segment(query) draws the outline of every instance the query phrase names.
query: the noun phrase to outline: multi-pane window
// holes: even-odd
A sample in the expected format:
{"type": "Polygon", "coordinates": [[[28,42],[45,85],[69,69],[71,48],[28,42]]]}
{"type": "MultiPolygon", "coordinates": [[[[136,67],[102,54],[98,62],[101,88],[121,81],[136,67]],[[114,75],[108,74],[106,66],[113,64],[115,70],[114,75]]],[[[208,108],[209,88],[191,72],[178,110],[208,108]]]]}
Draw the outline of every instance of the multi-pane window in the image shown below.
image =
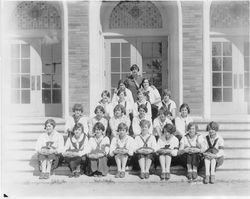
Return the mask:
{"type": "Polygon", "coordinates": [[[43,56],[42,77],[42,103],[47,104],[52,104],[61,103],[62,95],[62,80],[61,76],[62,72],[62,67],[60,58],[56,58],[56,55],[57,57],[59,53],[61,53],[60,45],[55,44],[55,45],[50,46],[46,46],[46,48],[43,48],[43,56]],[[45,54],[44,52],[45,50],[46,52],[45,54]]]}
{"type": "Polygon", "coordinates": [[[30,45],[26,44],[12,44],[11,47],[11,60],[10,58],[11,64],[11,102],[14,104],[30,104],[30,93],[31,89],[30,74],[30,45]]]}
{"type": "Polygon", "coordinates": [[[117,88],[118,81],[121,80],[119,79],[125,80],[128,75],[130,74],[131,54],[130,44],[128,43],[111,43],[111,87],[112,93],[115,88],[117,88]]]}
{"type": "Polygon", "coordinates": [[[142,45],[142,51],[143,71],[143,76],[148,78],[151,82],[159,91],[161,94],[162,88],[162,43],[160,42],[143,42],[142,45]]]}
{"type": "Polygon", "coordinates": [[[213,42],[212,45],[212,98],[213,102],[232,102],[233,83],[232,64],[232,46],[230,42],[213,42]]]}
{"type": "Polygon", "coordinates": [[[250,100],[250,60],[249,62],[250,58],[250,54],[249,47],[250,49],[250,44],[249,42],[245,42],[244,45],[244,98],[246,102],[249,102],[250,100]]]}

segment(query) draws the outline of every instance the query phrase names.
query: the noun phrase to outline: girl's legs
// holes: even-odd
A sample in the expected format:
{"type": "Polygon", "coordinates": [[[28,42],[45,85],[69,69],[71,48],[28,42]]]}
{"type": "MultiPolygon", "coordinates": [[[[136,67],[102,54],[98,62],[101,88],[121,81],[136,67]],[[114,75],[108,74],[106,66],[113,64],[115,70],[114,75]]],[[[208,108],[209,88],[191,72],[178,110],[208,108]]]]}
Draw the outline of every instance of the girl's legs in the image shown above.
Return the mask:
{"type": "Polygon", "coordinates": [[[47,164],[46,171],[48,173],[50,173],[51,169],[52,161],[54,160],[47,160],[47,164]]]}
{"type": "Polygon", "coordinates": [[[210,171],[210,167],[211,161],[209,159],[205,158],[204,160],[205,166],[205,175],[204,182],[206,185],[209,181],[210,171]]]}
{"type": "Polygon", "coordinates": [[[121,161],[122,164],[120,165],[122,165],[121,170],[121,171],[125,172],[127,162],[128,158],[128,156],[122,156],[121,161]]]}
{"type": "Polygon", "coordinates": [[[44,173],[46,172],[46,168],[47,162],[46,161],[48,160],[42,160],[41,163],[41,170],[42,168],[41,172],[44,173]]]}
{"type": "Polygon", "coordinates": [[[145,171],[146,159],[147,158],[143,157],[138,160],[140,168],[142,173],[145,173],[145,171]]]}
{"type": "Polygon", "coordinates": [[[122,163],[120,158],[117,154],[115,157],[116,165],[117,163],[117,169],[119,173],[121,171],[121,167],[122,163]]]}
{"type": "Polygon", "coordinates": [[[215,175],[216,159],[211,159],[211,175],[215,175]]]}
{"type": "Polygon", "coordinates": [[[164,155],[160,155],[159,157],[160,165],[161,165],[162,173],[166,173],[166,159],[164,155]]]}
{"type": "Polygon", "coordinates": [[[169,173],[170,173],[170,168],[172,157],[168,155],[164,156],[166,157],[166,172],[169,173]]]}
{"type": "Polygon", "coordinates": [[[146,163],[145,161],[146,166],[145,171],[145,178],[148,179],[149,177],[149,170],[151,166],[152,162],[152,159],[151,159],[147,157],[146,158],[146,163]]]}

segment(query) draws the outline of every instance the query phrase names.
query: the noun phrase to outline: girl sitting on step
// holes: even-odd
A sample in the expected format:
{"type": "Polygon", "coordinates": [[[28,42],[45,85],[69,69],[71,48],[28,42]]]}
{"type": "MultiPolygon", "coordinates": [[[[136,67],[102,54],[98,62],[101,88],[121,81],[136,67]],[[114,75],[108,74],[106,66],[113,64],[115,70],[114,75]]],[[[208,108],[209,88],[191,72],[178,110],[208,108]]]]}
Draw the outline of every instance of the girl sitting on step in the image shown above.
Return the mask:
{"type": "Polygon", "coordinates": [[[204,148],[205,148],[205,152],[203,153],[204,157],[205,169],[205,173],[204,184],[208,184],[209,183],[214,184],[215,182],[215,172],[216,168],[222,165],[224,160],[224,142],[223,138],[219,135],[218,136],[219,125],[215,122],[211,121],[207,126],[206,130],[210,133],[205,137],[204,148]]]}
{"type": "Polygon", "coordinates": [[[105,129],[104,125],[100,122],[97,122],[94,126],[93,128],[94,136],[89,139],[89,150],[88,157],[87,174],[91,176],[96,176],[94,175],[101,176],[106,176],[108,172],[109,168],[107,164],[107,156],[109,152],[110,146],[110,142],[109,138],[105,135],[105,129]]]}
{"type": "Polygon", "coordinates": [[[161,180],[166,180],[170,179],[170,167],[172,159],[172,157],[178,156],[177,155],[177,154],[179,146],[179,141],[173,134],[176,130],[175,126],[174,126],[171,124],[167,123],[163,128],[162,132],[162,136],[158,139],[157,146],[158,150],[157,151],[158,156],[159,154],[159,159],[162,171],[161,175],[160,176],[161,180]]]}
{"type": "Polygon", "coordinates": [[[36,150],[38,153],[38,158],[41,172],[40,175],[39,179],[49,179],[51,170],[57,168],[59,161],[60,156],[64,149],[64,139],[62,135],[55,130],[56,122],[52,119],[48,119],[45,123],[45,132],[40,135],[36,143],[36,150]]]}
{"type": "Polygon", "coordinates": [[[65,161],[67,162],[70,169],[72,173],[68,176],[71,177],[79,177],[81,172],[81,165],[84,171],[86,167],[86,154],[89,152],[88,139],[87,135],[84,132],[84,128],[82,124],[78,123],[74,126],[73,131],[74,135],[73,136],[68,138],[65,145],[65,151],[63,154],[65,161]]]}
{"type": "Polygon", "coordinates": [[[181,159],[186,163],[187,169],[187,176],[188,180],[194,180],[198,177],[197,172],[197,168],[199,167],[201,155],[204,151],[204,140],[202,135],[198,133],[197,134],[198,129],[198,125],[192,122],[188,124],[187,129],[187,134],[183,136],[180,142],[180,145],[178,154],[181,155],[181,159]]]}
{"type": "Polygon", "coordinates": [[[139,177],[142,179],[148,179],[150,175],[149,174],[149,170],[154,159],[155,152],[157,147],[156,142],[155,136],[151,135],[149,131],[150,125],[150,121],[146,120],[142,120],[140,123],[141,130],[141,134],[135,137],[135,150],[138,160],[141,172],[139,177]]]}
{"type": "Polygon", "coordinates": [[[130,136],[128,134],[128,126],[124,123],[120,123],[118,126],[117,133],[118,131],[118,135],[112,139],[110,149],[110,155],[111,157],[114,156],[116,161],[117,169],[118,170],[116,175],[114,176],[117,178],[124,178],[125,176],[125,170],[126,166],[129,156],[132,156],[134,151],[134,139],[130,136]]]}

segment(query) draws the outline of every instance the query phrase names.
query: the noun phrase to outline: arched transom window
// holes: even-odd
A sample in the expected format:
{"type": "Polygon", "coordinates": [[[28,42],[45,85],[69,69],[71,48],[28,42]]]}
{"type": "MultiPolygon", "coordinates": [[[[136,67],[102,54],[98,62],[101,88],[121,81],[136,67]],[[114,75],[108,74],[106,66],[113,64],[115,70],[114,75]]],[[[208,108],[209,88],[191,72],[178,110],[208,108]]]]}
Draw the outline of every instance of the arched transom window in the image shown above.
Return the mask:
{"type": "Polygon", "coordinates": [[[126,1],[124,2],[119,2],[114,8],[111,13],[109,21],[109,25],[111,29],[116,29],[135,28],[140,29],[138,28],[147,29],[153,29],[162,28],[162,17],[160,12],[156,6],[151,2],[145,1],[142,2],[138,1],[126,1]]]}
{"type": "Polygon", "coordinates": [[[26,2],[23,2],[18,5],[14,14],[14,19],[16,19],[15,24],[16,22],[15,27],[22,30],[29,29],[61,29],[61,20],[60,15],[55,7],[53,7],[50,3],[46,2],[28,1],[24,1],[26,2]]]}

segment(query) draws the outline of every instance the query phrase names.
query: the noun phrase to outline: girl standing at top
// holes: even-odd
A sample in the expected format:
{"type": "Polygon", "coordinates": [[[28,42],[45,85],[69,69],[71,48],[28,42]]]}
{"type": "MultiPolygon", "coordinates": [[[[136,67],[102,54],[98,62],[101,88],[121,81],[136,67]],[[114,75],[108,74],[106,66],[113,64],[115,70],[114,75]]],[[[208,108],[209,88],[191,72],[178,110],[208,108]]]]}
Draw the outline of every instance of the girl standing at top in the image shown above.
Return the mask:
{"type": "Polygon", "coordinates": [[[173,121],[175,119],[176,115],[176,104],[171,98],[170,100],[171,96],[171,91],[167,89],[166,88],[163,92],[162,106],[167,109],[167,110],[171,112],[172,116],[170,116],[170,119],[173,121]]]}
{"type": "Polygon", "coordinates": [[[114,116],[110,119],[109,123],[111,130],[111,138],[116,137],[118,132],[117,133],[118,126],[120,123],[124,123],[129,127],[131,123],[130,119],[129,118],[126,114],[126,112],[124,106],[123,106],[119,104],[115,106],[114,111],[114,116]]]}
{"type": "Polygon", "coordinates": [[[149,170],[151,166],[151,164],[154,159],[154,152],[155,152],[157,148],[156,141],[155,137],[149,133],[150,123],[150,122],[146,120],[142,120],[140,123],[141,129],[141,134],[135,137],[135,151],[137,155],[140,168],[141,172],[139,177],[142,179],[148,179],[150,175],[149,174],[149,170]]]}
{"type": "Polygon", "coordinates": [[[134,101],[132,93],[129,89],[127,89],[123,80],[119,80],[118,83],[117,91],[116,89],[114,92],[114,94],[112,99],[112,103],[114,103],[118,101],[119,99],[118,91],[121,90],[125,90],[126,94],[126,102],[127,100],[130,104],[134,104],[134,101]]]}
{"type": "Polygon", "coordinates": [[[166,180],[170,179],[170,167],[172,159],[172,157],[178,156],[177,155],[177,154],[179,146],[179,142],[178,139],[172,134],[174,133],[176,129],[175,128],[172,124],[166,124],[163,128],[162,132],[162,136],[158,139],[157,145],[158,151],[157,149],[157,154],[159,154],[159,159],[162,171],[160,177],[163,181],[164,179],[166,180]]]}
{"type": "Polygon", "coordinates": [[[150,102],[146,100],[146,97],[141,89],[139,89],[137,93],[137,100],[134,104],[133,113],[134,118],[136,115],[137,117],[139,113],[138,110],[139,105],[143,104],[146,105],[147,109],[147,111],[146,115],[151,118],[152,116],[151,106],[150,102]]]}
{"type": "Polygon", "coordinates": [[[88,118],[84,116],[83,115],[83,108],[81,104],[75,104],[72,109],[73,111],[73,115],[66,120],[65,130],[70,138],[70,136],[72,136],[73,129],[75,125],[75,124],[80,123],[83,125],[84,128],[84,132],[87,136],[89,132],[88,127],[88,118]]]}
{"type": "Polygon", "coordinates": [[[110,151],[110,156],[114,156],[115,158],[116,163],[118,171],[116,175],[114,176],[117,178],[124,178],[125,176],[125,170],[128,159],[128,157],[133,155],[134,149],[134,139],[128,135],[128,126],[124,123],[120,123],[117,130],[118,132],[118,136],[113,138],[111,142],[110,151]]]}
{"type": "Polygon", "coordinates": [[[180,159],[185,159],[182,161],[186,162],[187,170],[187,176],[188,180],[194,180],[198,177],[197,172],[197,168],[199,167],[200,161],[200,154],[204,152],[204,141],[203,136],[198,133],[197,134],[198,129],[198,125],[192,122],[188,124],[187,129],[187,135],[183,136],[180,142],[180,145],[178,154],[184,156],[180,159]]]}
{"type": "Polygon", "coordinates": [[[215,182],[215,172],[216,168],[222,165],[224,160],[224,142],[223,138],[219,135],[218,136],[219,125],[215,122],[212,121],[207,125],[207,129],[206,129],[209,133],[206,137],[204,146],[205,150],[204,156],[205,168],[205,174],[204,183],[207,184],[210,182],[212,184],[216,183],[215,182]]]}
{"type": "Polygon", "coordinates": [[[109,168],[107,164],[107,156],[109,152],[110,146],[110,142],[109,138],[105,135],[105,128],[103,124],[99,122],[98,122],[94,125],[93,129],[94,133],[94,137],[89,138],[89,150],[88,159],[87,174],[89,175],[106,176],[108,172],[109,168]]]}
{"type": "Polygon", "coordinates": [[[108,121],[112,116],[113,118],[113,106],[111,102],[110,101],[110,92],[106,90],[104,90],[101,95],[102,99],[98,102],[98,105],[100,105],[104,107],[105,112],[104,116],[108,121]]]}
{"type": "Polygon", "coordinates": [[[82,124],[78,123],[74,126],[73,130],[74,134],[73,136],[68,138],[66,142],[63,155],[66,162],[67,162],[72,173],[68,176],[71,177],[79,177],[81,172],[81,165],[84,165],[82,170],[85,170],[86,160],[86,154],[89,153],[88,138],[86,134],[82,132],[84,132],[84,128],[82,124]]]}
{"type": "Polygon", "coordinates": [[[158,110],[162,105],[161,101],[161,97],[158,90],[154,87],[150,86],[149,81],[149,79],[145,78],[143,78],[141,85],[142,90],[145,96],[146,94],[147,98],[147,102],[148,100],[151,104],[152,114],[152,120],[153,120],[157,117],[158,111],[158,110]]]}
{"type": "Polygon", "coordinates": [[[94,125],[98,122],[101,122],[104,126],[105,130],[104,131],[105,134],[107,129],[108,124],[108,120],[104,117],[105,113],[105,109],[102,107],[104,106],[98,105],[95,109],[94,113],[97,115],[95,116],[88,121],[89,133],[89,137],[93,137],[94,135],[93,129],[94,125]]]}
{"type": "Polygon", "coordinates": [[[188,104],[184,103],[180,106],[180,115],[175,118],[176,132],[176,137],[180,140],[187,132],[187,125],[191,122],[193,122],[193,119],[189,116],[190,112],[190,108],[189,108],[188,104]]]}
{"type": "Polygon", "coordinates": [[[45,123],[45,132],[39,136],[39,137],[36,143],[36,150],[38,153],[38,160],[40,164],[41,171],[39,179],[49,179],[51,170],[57,168],[59,161],[60,154],[63,152],[64,148],[64,139],[62,135],[55,130],[56,122],[52,119],[48,119],[45,123]]]}

